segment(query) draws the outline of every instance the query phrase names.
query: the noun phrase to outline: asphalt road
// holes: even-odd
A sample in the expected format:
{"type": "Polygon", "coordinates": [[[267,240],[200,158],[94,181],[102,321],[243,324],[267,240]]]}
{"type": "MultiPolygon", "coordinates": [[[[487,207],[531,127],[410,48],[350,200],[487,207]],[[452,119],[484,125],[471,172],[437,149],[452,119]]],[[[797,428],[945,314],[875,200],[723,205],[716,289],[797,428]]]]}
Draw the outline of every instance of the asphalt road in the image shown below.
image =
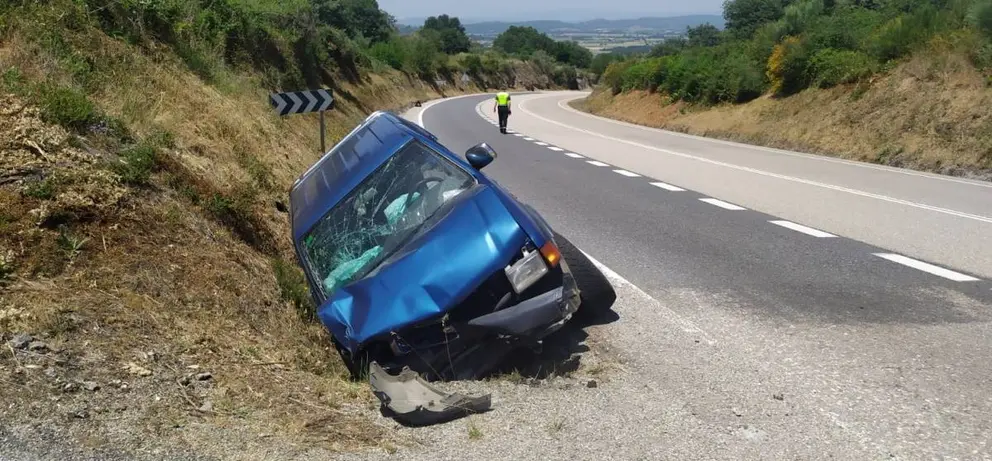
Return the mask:
{"type": "MultiPolygon", "coordinates": [[[[563,102],[581,95],[571,93],[515,95],[510,135],[499,134],[488,96],[454,98],[427,105],[416,117],[456,153],[485,140],[500,154],[484,171],[536,209],[638,295],[620,300],[620,320],[606,329],[611,342],[627,358],[630,373],[602,413],[610,428],[582,431],[583,455],[621,453],[638,458],[681,456],[727,459],[780,457],[862,459],[990,459],[989,435],[992,431],[992,348],[989,343],[992,295],[992,184],[983,183],[678,135],[597,118],[572,110],[563,102]],[[607,414],[631,406],[625,415],[607,414]]],[[[538,452],[549,448],[528,440],[502,440],[538,452]]]]}

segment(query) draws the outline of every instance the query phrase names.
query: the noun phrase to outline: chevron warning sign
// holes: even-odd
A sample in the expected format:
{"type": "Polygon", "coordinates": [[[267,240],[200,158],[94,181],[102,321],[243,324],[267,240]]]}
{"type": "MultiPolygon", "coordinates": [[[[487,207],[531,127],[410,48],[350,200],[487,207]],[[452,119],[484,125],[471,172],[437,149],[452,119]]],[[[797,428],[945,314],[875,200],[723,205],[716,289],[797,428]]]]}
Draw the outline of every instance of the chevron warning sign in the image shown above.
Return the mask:
{"type": "Polygon", "coordinates": [[[327,110],[332,107],[334,100],[331,89],[318,89],[313,90],[278,93],[274,93],[270,95],[270,102],[280,116],[284,116],[292,114],[300,114],[312,112],[322,112],[327,110]]]}

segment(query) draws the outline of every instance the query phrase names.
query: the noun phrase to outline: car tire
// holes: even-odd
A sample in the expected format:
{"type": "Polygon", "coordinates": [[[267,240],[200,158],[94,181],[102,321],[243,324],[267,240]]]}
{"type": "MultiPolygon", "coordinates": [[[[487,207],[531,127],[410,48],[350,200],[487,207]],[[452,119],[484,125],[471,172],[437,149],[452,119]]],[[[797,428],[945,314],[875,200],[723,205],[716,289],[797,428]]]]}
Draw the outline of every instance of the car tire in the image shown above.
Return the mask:
{"type": "Polygon", "coordinates": [[[357,361],[343,346],[336,338],[332,338],[332,342],[340,356],[352,379],[357,381],[365,379],[368,374],[370,359],[369,355],[364,350],[358,354],[357,361]]]}
{"type": "Polygon", "coordinates": [[[555,231],[554,240],[562,256],[571,272],[581,293],[581,302],[578,313],[599,314],[607,312],[612,306],[616,298],[616,293],[612,285],[607,278],[589,258],[565,237],[555,231]]]}

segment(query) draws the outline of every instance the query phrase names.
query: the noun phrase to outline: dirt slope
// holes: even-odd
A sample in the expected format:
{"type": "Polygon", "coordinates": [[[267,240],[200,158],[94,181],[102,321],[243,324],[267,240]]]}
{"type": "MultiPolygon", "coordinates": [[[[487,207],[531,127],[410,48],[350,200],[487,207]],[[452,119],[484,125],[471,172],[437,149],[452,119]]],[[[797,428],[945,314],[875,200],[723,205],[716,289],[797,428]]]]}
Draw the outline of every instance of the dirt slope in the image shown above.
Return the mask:
{"type": "Polygon", "coordinates": [[[694,134],[921,170],[992,180],[992,91],[989,78],[976,70],[964,57],[949,53],[922,53],[869,83],[823,90],[808,90],[797,95],[780,99],[764,97],[746,104],[706,108],[690,107],[680,103],[672,104],[662,95],[640,91],[613,95],[608,91],[600,91],[575,106],[595,114],[635,123],[694,134]]]}
{"type": "MultiPolygon", "coordinates": [[[[312,309],[291,249],[285,200],[292,181],[320,156],[316,114],[281,119],[272,112],[256,75],[231,73],[218,83],[207,85],[168,53],[148,54],[91,28],[67,32],[59,49],[41,45],[27,32],[13,27],[0,38],[0,366],[0,453],[7,442],[62,460],[64,451],[175,459],[183,453],[239,459],[246,453],[274,458],[364,448],[389,449],[406,442],[377,416],[377,403],[365,384],[349,382],[322,326],[305,319],[312,309]],[[81,80],[83,92],[66,90],[81,80]]],[[[403,108],[414,102],[476,90],[451,84],[438,89],[396,72],[339,84],[336,109],[327,116],[329,147],[372,110],[403,108]]]]}

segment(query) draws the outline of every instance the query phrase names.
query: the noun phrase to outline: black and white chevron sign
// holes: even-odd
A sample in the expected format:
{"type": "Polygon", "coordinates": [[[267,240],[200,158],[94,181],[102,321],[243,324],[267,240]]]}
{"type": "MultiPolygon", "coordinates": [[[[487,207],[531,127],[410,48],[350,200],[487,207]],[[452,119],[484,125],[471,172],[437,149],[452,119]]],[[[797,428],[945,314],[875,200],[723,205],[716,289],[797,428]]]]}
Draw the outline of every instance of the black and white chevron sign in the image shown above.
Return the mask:
{"type": "Polygon", "coordinates": [[[294,92],[276,93],[270,94],[270,102],[280,116],[284,116],[292,114],[300,114],[319,111],[325,111],[331,107],[334,100],[330,89],[319,89],[317,90],[300,91],[294,92]]]}

